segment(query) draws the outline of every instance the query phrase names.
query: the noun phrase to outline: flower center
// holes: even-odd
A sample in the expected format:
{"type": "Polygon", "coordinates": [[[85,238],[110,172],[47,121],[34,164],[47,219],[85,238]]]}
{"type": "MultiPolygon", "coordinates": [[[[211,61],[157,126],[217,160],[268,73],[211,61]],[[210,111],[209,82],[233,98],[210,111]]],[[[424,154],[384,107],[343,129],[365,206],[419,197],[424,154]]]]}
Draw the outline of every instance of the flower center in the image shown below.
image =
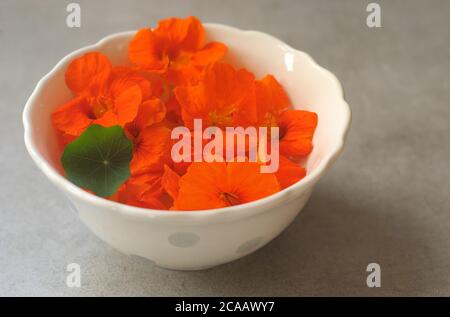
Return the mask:
{"type": "Polygon", "coordinates": [[[237,195],[230,193],[226,192],[222,192],[220,195],[220,198],[229,206],[239,205],[241,203],[237,195]]]}
{"type": "Polygon", "coordinates": [[[104,95],[100,95],[95,99],[94,103],[93,110],[92,110],[95,117],[98,118],[102,117],[104,113],[112,108],[113,104],[112,100],[104,95]]]}
{"type": "Polygon", "coordinates": [[[218,113],[216,110],[209,112],[209,119],[211,123],[211,126],[216,126],[220,128],[224,128],[227,127],[232,126],[233,121],[233,117],[232,116],[233,112],[232,111],[224,113],[218,113]]]}

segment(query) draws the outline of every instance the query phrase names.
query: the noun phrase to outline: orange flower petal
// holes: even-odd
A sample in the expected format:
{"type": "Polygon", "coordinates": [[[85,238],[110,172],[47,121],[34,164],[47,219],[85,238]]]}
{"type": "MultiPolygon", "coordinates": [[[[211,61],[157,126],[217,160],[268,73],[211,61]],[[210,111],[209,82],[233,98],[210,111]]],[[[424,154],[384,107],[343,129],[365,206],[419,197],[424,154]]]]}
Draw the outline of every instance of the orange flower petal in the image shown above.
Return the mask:
{"type": "Polygon", "coordinates": [[[67,85],[74,93],[79,94],[89,87],[94,81],[98,84],[102,84],[106,82],[110,75],[112,67],[111,63],[105,55],[97,52],[90,52],[92,53],[87,53],[80,57],[73,60],[68,67],[65,74],[65,80],[67,85]]]}
{"type": "Polygon", "coordinates": [[[158,26],[154,31],[159,37],[165,38],[170,41],[171,46],[180,49],[191,51],[199,49],[204,41],[205,33],[201,22],[195,17],[191,16],[185,19],[179,18],[170,18],[159,21],[158,26]]]}
{"type": "Polygon", "coordinates": [[[181,126],[183,125],[183,121],[181,117],[181,109],[179,104],[176,98],[174,96],[168,100],[166,104],[167,113],[166,115],[166,119],[170,122],[174,124],[174,126],[181,126]]]}
{"type": "Polygon", "coordinates": [[[114,78],[113,85],[115,89],[120,89],[120,86],[125,85],[130,86],[136,84],[140,87],[142,95],[142,100],[146,100],[156,96],[160,96],[160,90],[158,81],[161,80],[157,77],[152,76],[149,74],[142,74],[139,70],[132,68],[124,66],[118,66],[114,68],[112,74],[112,78],[114,78]],[[118,84],[121,80],[125,83],[118,84]]]}
{"type": "Polygon", "coordinates": [[[304,168],[285,157],[281,155],[279,158],[279,169],[275,174],[279,182],[282,189],[286,188],[299,181],[306,176],[306,171],[304,168]]]}
{"type": "Polygon", "coordinates": [[[206,117],[207,105],[208,105],[207,100],[206,93],[203,86],[198,85],[194,86],[179,86],[174,89],[174,93],[177,101],[181,108],[182,117],[185,124],[189,129],[193,129],[193,118],[199,118],[206,117]]]}
{"type": "Polygon", "coordinates": [[[149,173],[136,176],[132,176],[118,189],[116,197],[117,201],[126,204],[139,207],[158,209],[168,209],[159,199],[163,191],[161,184],[161,173],[149,173]]]}
{"type": "Polygon", "coordinates": [[[105,127],[111,127],[117,125],[119,125],[119,123],[117,115],[114,112],[110,111],[106,111],[100,118],[93,121],[93,124],[97,124],[102,126],[105,127]]]}
{"type": "Polygon", "coordinates": [[[161,122],[164,118],[166,114],[166,110],[165,106],[160,99],[154,98],[142,103],[139,109],[139,114],[136,119],[140,129],[143,129],[154,124],[161,122]]]}
{"type": "Polygon", "coordinates": [[[307,111],[297,110],[286,110],[280,117],[278,124],[280,128],[280,153],[287,156],[304,156],[308,154],[312,151],[312,138],[318,122],[318,117],[316,113],[307,111]]]}
{"type": "MultiPolygon", "coordinates": [[[[166,72],[167,81],[174,86],[181,86],[197,84],[201,78],[202,74],[202,69],[196,65],[192,63],[188,63],[188,64],[177,67],[173,67],[166,72]]],[[[173,91],[170,91],[169,97],[173,95],[173,91]]]]}
{"type": "Polygon", "coordinates": [[[130,42],[128,50],[128,56],[132,63],[145,69],[153,71],[164,71],[167,67],[169,62],[169,58],[162,58],[162,49],[160,41],[157,37],[149,28],[139,30],[130,42]]]}
{"type": "Polygon", "coordinates": [[[172,199],[174,200],[177,198],[179,189],[179,184],[180,176],[169,167],[166,165],[164,165],[164,172],[162,176],[161,182],[162,186],[172,199]]]}
{"type": "Polygon", "coordinates": [[[126,131],[133,137],[137,137],[142,130],[153,125],[161,122],[164,120],[166,113],[166,108],[159,98],[154,98],[146,101],[140,104],[138,112],[134,120],[126,125],[126,131]]]}
{"type": "Polygon", "coordinates": [[[256,104],[258,113],[258,124],[265,126],[272,126],[276,125],[276,120],[283,111],[287,110],[290,104],[289,98],[283,88],[275,78],[271,75],[267,75],[262,79],[256,82],[255,89],[256,104]]]}
{"type": "Polygon", "coordinates": [[[141,89],[138,85],[134,85],[128,88],[127,88],[120,92],[114,100],[114,107],[117,114],[118,121],[120,125],[124,126],[125,124],[134,120],[138,112],[138,109],[142,99],[141,89]]]}
{"type": "Polygon", "coordinates": [[[170,158],[170,152],[171,140],[170,138],[171,130],[163,126],[151,126],[142,130],[134,141],[133,156],[130,166],[132,175],[136,175],[142,173],[152,171],[162,171],[164,164],[168,162],[170,158]]]}
{"type": "Polygon", "coordinates": [[[224,56],[228,50],[227,46],[222,43],[218,42],[211,42],[206,45],[200,50],[196,52],[192,55],[191,60],[197,65],[201,65],[205,66],[211,63],[220,61],[224,56]]]}
{"type": "Polygon", "coordinates": [[[140,200],[145,193],[147,193],[156,196],[162,194],[163,190],[161,186],[161,173],[147,173],[143,174],[132,176],[119,188],[118,193],[122,198],[126,199],[132,196],[138,200],[140,200]]]}
{"type": "Polygon", "coordinates": [[[78,97],[57,108],[52,114],[52,121],[55,128],[63,134],[67,134],[73,136],[79,136],[93,121],[92,116],[89,111],[89,107],[85,98],[81,97],[78,97]]]}
{"type": "Polygon", "coordinates": [[[257,200],[273,194],[280,190],[280,186],[274,174],[264,173],[260,173],[260,164],[253,162],[232,162],[227,164],[227,168],[229,183],[230,187],[242,203],[257,200]]]}

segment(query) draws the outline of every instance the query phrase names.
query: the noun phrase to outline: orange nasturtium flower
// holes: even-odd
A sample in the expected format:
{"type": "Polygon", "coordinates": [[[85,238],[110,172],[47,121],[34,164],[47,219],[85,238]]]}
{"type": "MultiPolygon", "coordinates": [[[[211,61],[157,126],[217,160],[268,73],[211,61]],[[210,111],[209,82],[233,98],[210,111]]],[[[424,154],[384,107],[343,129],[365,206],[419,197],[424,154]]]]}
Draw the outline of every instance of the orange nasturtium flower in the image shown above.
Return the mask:
{"type": "Polygon", "coordinates": [[[288,109],[291,104],[287,95],[283,88],[272,75],[268,75],[261,80],[257,81],[255,90],[256,104],[258,116],[257,124],[261,126],[278,126],[280,130],[279,132],[280,142],[280,153],[289,156],[306,156],[312,151],[312,139],[318,120],[317,114],[309,111],[288,109]]]}
{"type": "MultiPolygon", "coordinates": [[[[223,61],[228,46],[219,42],[206,42],[205,31],[200,21],[194,17],[183,18],[171,18],[159,21],[157,28],[141,28],[129,42],[128,57],[133,66],[114,66],[106,56],[99,52],[89,52],[73,60],[66,69],[65,81],[73,96],[71,100],[56,108],[52,115],[52,122],[64,147],[79,137],[93,124],[106,128],[119,125],[117,137],[132,146],[132,158],[128,155],[123,183],[118,182],[108,194],[114,192],[108,199],[138,207],[168,210],[200,210],[238,205],[266,197],[294,184],[306,176],[306,170],[299,163],[313,150],[312,140],[318,121],[317,114],[303,110],[293,110],[287,93],[274,76],[269,74],[257,80],[252,73],[244,68],[238,69],[223,61]],[[223,156],[230,140],[234,139],[234,156],[247,157],[247,162],[191,162],[196,150],[191,142],[192,152],[182,153],[190,162],[175,162],[171,157],[172,145],[179,140],[171,140],[171,129],[183,125],[192,131],[194,119],[202,119],[202,128],[217,127],[223,132],[223,156]],[[261,165],[266,163],[248,161],[249,145],[257,146],[260,140],[246,135],[246,152],[237,152],[237,133],[226,132],[227,127],[279,128],[279,169],[273,173],[261,173],[261,165]]],[[[107,142],[103,143],[112,148],[110,154],[120,149],[107,142]]],[[[273,137],[269,130],[267,141],[273,137]]],[[[210,140],[203,139],[203,146],[210,140]]],[[[87,188],[88,192],[95,193],[91,188],[87,188]]],[[[100,158],[94,157],[98,164],[100,158]]]]}
{"type": "Polygon", "coordinates": [[[146,70],[161,73],[163,73],[170,69],[179,69],[185,66],[204,66],[221,59],[225,53],[227,49],[224,44],[217,42],[211,42],[205,45],[205,31],[200,21],[194,17],[189,17],[185,19],[177,18],[171,18],[159,21],[158,26],[154,29],[147,28],[139,30],[132,40],[129,46],[128,56],[132,63],[146,70]]]}
{"type": "Polygon", "coordinates": [[[213,63],[206,67],[202,76],[198,83],[194,84],[177,87],[174,92],[182,110],[182,116],[185,126],[189,128],[193,128],[193,119],[202,119],[203,127],[214,126],[221,128],[243,125],[245,121],[252,120],[257,115],[252,100],[252,91],[254,80],[253,74],[244,69],[235,70],[231,65],[223,63],[213,63]]]}
{"type": "Polygon", "coordinates": [[[245,203],[260,199],[280,191],[280,186],[274,174],[266,174],[260,173],[260,164],[255,162],[214,162],[210,163],[200,162],[194,162],[189,167],[187,173],[180,178],[179,185],[179,192],[172,209],[177,210],[189,210],[206,209],[227,207],[245,203]]]}
{"type": "Polygon", "coordinates": [[[132,121],[136,116],[143,97],[149,94],[151,85],[146,79],[136,74],[131,75],[120,68],[114,69],[107,57],[99,53],[88,53],[72,61],[66,72],[66,83],[75,95],[74,99],[56,109],[52,116],[53,124],[61,134],[78,137],[90,124],[98,124],[104,126],[110,126],[118,124],[122,126],[132,121]]]}
{"type": "Polygon", "coordinates": [[[167,119],[173,122],[180,123],[180,107],[172,92],[175,86],[189,83],[197,81],[201,73],[202,68],[213,62],[221,60],[227,51],[227,47],[223,43],[217,42],[213,42],[205,43],[205,31],[200,21],[194,17],[183,18],[171,18],[159,21],[158,26],[154,29],[144,28],[138,31],[129,44],[128,52],[128,56],[131,62],[139,68],[143,70],[161,75],[163,80],[164,94],[163,98],[167,103],[167,119]]]}

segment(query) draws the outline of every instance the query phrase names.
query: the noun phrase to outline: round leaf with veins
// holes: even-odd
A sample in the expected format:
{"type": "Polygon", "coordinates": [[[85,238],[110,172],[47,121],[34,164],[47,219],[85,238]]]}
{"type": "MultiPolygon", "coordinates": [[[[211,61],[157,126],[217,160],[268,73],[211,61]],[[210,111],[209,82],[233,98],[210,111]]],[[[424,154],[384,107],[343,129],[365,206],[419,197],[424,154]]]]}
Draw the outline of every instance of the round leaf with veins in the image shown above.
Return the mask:
{"type": "Polygon", "coordinates": [[[130,176],[130,162],[132,158],[132,143],[126,136],[123,129],[119,126],[108,127],[103,127],[99,125],[93,125],[88,128],[75,140],[67,145],[62,156],[61,161],[68,180],[81,187],[92,191],[96,194],[103,197],[111,196],[130,176]]]}

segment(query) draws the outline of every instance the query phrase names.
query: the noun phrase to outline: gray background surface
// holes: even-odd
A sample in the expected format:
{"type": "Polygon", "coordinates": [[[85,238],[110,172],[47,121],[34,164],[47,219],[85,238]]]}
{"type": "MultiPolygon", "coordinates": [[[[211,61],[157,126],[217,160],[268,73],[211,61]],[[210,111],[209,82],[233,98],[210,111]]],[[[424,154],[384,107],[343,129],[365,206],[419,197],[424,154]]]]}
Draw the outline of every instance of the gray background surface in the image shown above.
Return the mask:
{"type": "Polygon", "coordinates": [[[0,295],[181,295],[270,295],[450,295],[450,141],[450,15],[450,0],[408,1],[404,0],[378,1],[382,7],[382,28],[370,29],[365,25],[367,1],[354,0],[342,1],[251,1],[245,0],[223,1],[78,1],[82,8],[82,28],[69,30],[65,24],[67,1],[0,0],[0,295]],[[142,259],[125,256],[110,248],[93,235],[68,209],[63,197],[33,164],[23,145],[21,115],[23,107],[36,82],[66,54],[82,46],[93,43],[107,34],[155,24],[158,19],[170,16],[184,16],[196,15],[206,22],[214,22],[267,32],[312,55],[316,61],[336,74],[345,87],[347,100],[353,110],[353,123],[344,155],[318,185],[309,203],[290,227],[275,240],[259,251],[238,261],[205,271],[179,272],[161,269],[142,259]],[[82,269],[82,288],[76,289],[65,287],[66,264],[78,262],[82,269]],[[382,288],[370,290],[366,285],[366,265],[371,262],[380,263],[382,271],[382,288]]]}

